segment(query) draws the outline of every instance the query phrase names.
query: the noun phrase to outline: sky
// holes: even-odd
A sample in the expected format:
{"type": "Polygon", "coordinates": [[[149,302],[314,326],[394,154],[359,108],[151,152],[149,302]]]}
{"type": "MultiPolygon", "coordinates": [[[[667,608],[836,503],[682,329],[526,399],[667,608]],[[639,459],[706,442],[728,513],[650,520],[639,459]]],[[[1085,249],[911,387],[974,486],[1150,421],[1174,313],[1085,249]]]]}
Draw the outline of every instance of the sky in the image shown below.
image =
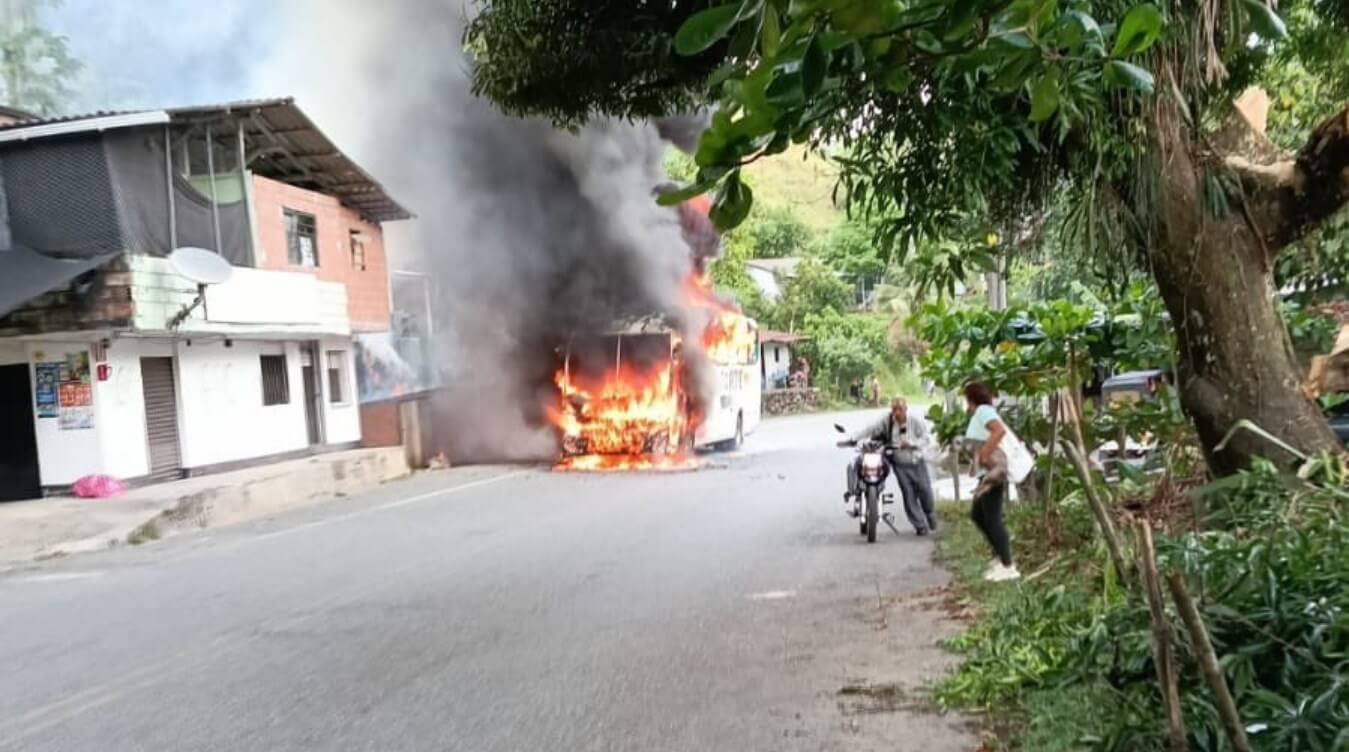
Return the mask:
{"type": "Polygon", "coordinates": [[[286,1],[271,3],[259,0],[65,0],[42,13],[48,26],[68,38],[72,54],[84,63],[84,70],[76,86],[78,98],[72,109],[80,111],[203,103],[287,93],[257,91],[252,74],[255,64],[271,55],[278,40],[284,42],[285,13],[275,10],[286,1]]]}

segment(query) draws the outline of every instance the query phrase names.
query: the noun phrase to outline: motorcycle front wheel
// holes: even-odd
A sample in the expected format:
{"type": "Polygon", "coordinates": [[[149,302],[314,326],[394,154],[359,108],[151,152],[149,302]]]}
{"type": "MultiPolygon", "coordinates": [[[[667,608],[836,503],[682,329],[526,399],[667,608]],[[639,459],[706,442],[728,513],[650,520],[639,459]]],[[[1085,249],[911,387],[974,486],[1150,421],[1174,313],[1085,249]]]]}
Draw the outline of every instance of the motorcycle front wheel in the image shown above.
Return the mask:
{"type": "Polygon", "coordinates": [[[866,535],[868,543],[874,543],[876,539],[879,520],[880,490],[877,486],[868,486],[866,490],[866,506],[865,521],[866,535]]]}

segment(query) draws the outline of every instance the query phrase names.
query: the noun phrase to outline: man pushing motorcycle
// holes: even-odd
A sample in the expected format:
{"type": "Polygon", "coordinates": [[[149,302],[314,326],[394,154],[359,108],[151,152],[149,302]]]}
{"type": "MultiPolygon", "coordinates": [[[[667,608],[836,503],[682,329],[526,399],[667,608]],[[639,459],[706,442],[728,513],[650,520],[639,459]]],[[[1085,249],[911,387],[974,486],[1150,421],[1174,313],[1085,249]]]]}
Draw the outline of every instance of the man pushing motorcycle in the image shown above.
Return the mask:
{"type": "MultiPolygon", "coordinates": [[[[930,445],[930,432],[923,418],[909,414],[907,402],[903,397],[893,397],[889,412],[880,420],[840,444],[849,445],[868,439],[884,442],[893,448],[887,457],[899,485],[907,518],[920,537],[938,529],[932,487],[926,463],[926,454],[930,445]]],[[[855,464],[850,470],[850,488],[855,487],[852,482],[859,470],[855,464]]]]}

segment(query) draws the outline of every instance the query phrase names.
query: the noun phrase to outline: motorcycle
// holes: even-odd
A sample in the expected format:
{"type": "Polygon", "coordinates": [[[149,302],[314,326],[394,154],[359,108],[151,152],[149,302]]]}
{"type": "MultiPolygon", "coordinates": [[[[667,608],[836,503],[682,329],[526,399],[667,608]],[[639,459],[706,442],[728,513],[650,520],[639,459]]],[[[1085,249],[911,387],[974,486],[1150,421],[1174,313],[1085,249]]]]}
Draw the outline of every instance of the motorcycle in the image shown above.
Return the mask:
{"type": "MultiPolygon", "coordinates": [[[[859,520],[861,534],[866,536],[868,543],[875,543],[880,522],[884,522],[898,534],[898,530],[894,527],[892,515],[881,512],[883,505],[894,504],[894,494],[885,491],[890,469],[887,459],[895,450],[884,442],[869,439],[862,441],[846,440],[838,442],[840,447],[856,447],[859,455],[848,466],[848,489],[844,495],[844,503],[850,507],[846,514],[859,520]]],[[[846,429],[835,424],[835,430],[846,435],[846,429]]]]}

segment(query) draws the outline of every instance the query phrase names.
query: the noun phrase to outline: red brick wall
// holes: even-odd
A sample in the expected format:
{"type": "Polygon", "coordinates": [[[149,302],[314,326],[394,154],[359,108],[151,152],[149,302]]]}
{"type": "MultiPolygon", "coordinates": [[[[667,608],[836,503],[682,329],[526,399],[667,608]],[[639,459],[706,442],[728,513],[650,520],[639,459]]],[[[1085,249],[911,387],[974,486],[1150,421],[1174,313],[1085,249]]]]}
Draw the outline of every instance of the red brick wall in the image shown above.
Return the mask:
{"type": "Polygon", "coordinates": [[[387,264],[381,227],[362,220],[357,212],[344,206],[335,198],[254,175],[254,193],[259,249],[258,268],[316,273],[321,280],[345,284],[347,291],[349,315],[354,331],[387,331],[390,327],[390,301],[387,264]],[[315,216],[319,264],[317,269],[293,266],[288,263],[284,215],[285,208],[315,216]],[[354,230],[366,234],[365,251],[366,268],[362,270],[353,266],[350,249],[350,234],[354,230]]]}
{"type": "Polygon", "coordinates": [[[402,442],[399,403],[395,401],[386,401],[373,404],[360,406],[359,411],[362,438],[360,443],[365,447],[376,447],[399,446],[402,442]]]}

